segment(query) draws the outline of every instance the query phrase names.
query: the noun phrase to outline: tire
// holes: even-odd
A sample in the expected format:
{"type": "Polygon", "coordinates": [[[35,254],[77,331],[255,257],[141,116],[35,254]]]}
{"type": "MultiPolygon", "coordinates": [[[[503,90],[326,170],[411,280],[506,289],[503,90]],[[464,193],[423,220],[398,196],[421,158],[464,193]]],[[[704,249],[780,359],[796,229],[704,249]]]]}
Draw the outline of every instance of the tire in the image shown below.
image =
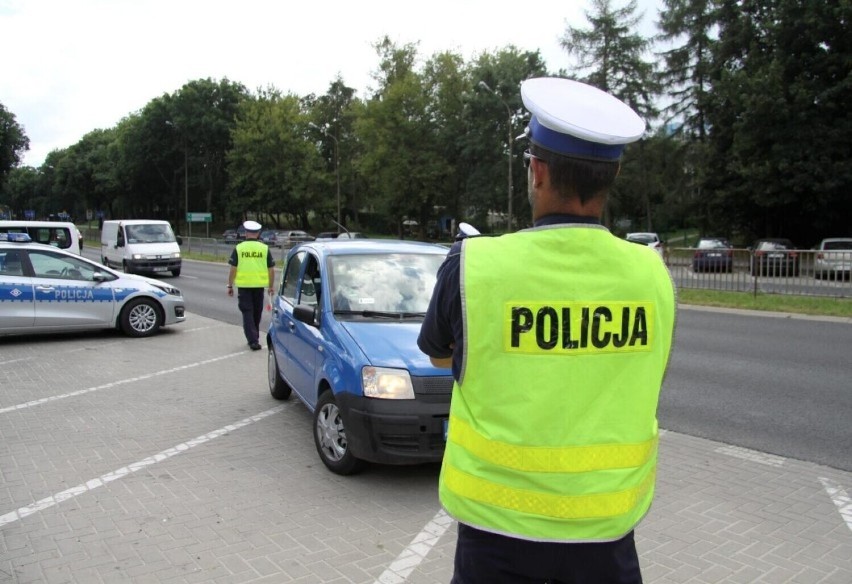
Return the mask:
{"type": "Polygon", "coordinates": [[[130,267],[126,261],[124,261],[122,265],[124,273],[130,274],[134,273],[132,268],[130,267]]]}
{"type": "Polygon", "coordinates": [[[316,448],[321,460],[329,470],[338,475],[349,475],[359,472],[364,466],[364,461],[356,458],[349,449],[344,426],[340,411],[337,406],[332,392],[328,390],[320,395],[314,415],[314,436],[316,448]]]}
{"type": "Polygon", "coordinates": [[[268,353],[267,365],[268,373],[268,383],[271,396],[277,400],[286,400],[290,397],[292,388],[281,378],[274,351],[267,339],[268,353]]]}
{"type": "Polygon", "coordinates": [[[179,277],[181,273],[181,269],[179,268],[175,270],[172,270],[171,272],[173,276],[174,277],[179,277]]]}
{"type": "Polygon", "coordinates": [[[129,302],[122,311],[120,317],[120,325],[123,332],[127,335],[133,337],[147,337],[156,333],[162,325],[163,321],[163,316],[159,306],[155,301],[149,298],[139,298],[129,302]]]}

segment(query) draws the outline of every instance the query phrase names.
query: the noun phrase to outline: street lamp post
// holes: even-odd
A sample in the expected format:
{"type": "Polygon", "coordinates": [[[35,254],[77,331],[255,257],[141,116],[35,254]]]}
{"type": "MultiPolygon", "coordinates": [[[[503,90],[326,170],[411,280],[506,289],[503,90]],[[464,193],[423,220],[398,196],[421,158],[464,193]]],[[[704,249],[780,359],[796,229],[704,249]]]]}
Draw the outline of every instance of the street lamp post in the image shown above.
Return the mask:
{"type": "Polygon", "coordinates": [[[511,109],[502,97],[498,94],[484,81],[480,81],[479,85],[492,94],[503,104],[506,109],[508,116],[508,192],[507,219],[507,230],[511,233],[512,227],[513,191],[513,173],[512,169],[513,147],[513,132],[512,128],[513,114],[511,109]]]}
{"type": "Polygon", "coordinates": [[[334,152],[335,160],[336,188],[337,218],[337,228],[339,234],[340,232],[342,223],[341,210],[340,182],[339,161],[339,143],[338,138],[328,132],[325,127],[320,127],[310,121],[308,125],[318,130],[327,137],[332,139],[335,144],[335,148],[334,152]]]}

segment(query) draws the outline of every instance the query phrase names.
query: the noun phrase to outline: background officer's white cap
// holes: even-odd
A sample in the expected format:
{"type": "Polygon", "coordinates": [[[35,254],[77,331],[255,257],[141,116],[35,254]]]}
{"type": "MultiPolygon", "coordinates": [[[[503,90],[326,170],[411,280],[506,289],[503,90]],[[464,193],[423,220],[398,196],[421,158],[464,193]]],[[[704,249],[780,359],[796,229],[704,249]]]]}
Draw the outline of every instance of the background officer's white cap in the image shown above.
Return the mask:
{"type": "Polygon", "coordinates": [[[534,145],[561,155],[602,160],[619,160],[626,144],[638,140],[645,132],[645,123],[633,109],[615,97],[590,85],[567,79],[550,77],[529,79],[521,83],[521,95],[524,105],[532,114],[525,134],[534,145]]]}
{"type": "Polygon", "coordinates": [[[261,230],[261,224],[255,221],[249,220],[243,223],[243,227],[248,231],[256,232],[261,230]]]}

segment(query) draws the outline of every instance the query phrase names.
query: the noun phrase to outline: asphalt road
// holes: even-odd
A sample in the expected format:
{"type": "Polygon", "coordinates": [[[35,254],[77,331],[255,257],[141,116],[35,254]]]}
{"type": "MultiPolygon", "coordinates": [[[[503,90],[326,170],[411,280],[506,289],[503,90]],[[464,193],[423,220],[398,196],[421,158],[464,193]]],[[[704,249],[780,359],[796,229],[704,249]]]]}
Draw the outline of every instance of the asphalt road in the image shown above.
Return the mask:
{"type": "MultiPolygon", "coordinates": [[[[849,357],[849,348],[852,344],[852,323],[830,319],[790,318],[735,311],[683,308],[679,311],[673,355],[660,399],[659,417],[662,428],[777,455],[852,471],[852,434],[849,430],[852,417],[852,361],[849,357]]],[[[227,265],[206,262],[186,261],[180,278],[162,277],[183,290],[189,312],[232,324],[241,323],[235,299],[226,295],[227,265]]],[[[94,258],[91,249],[83,255],[94,258]]],[[[262,326],[266,326],[268,318],[265,314],[262,326]]],[[[280,260],[275,273],[280,274],[280,260]]]]}

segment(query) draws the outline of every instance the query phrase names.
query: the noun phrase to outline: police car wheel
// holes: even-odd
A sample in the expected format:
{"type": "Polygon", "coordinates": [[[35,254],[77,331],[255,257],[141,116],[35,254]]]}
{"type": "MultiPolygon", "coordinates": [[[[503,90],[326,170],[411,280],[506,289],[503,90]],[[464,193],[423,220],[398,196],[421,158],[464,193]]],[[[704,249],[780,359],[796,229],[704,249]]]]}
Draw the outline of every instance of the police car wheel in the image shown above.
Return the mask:
{"type": "Polygon", "coordinates": [[[122,331],[129,336],[134,337],[144,337],[152,335],[157,332],[161,326],[163,321],[163,317],[159,308],[155,301],[145,298],[140,298],[129,302],[122,312],[120,322],[122,331]]]}
{"type": "Polygon", "coordinates": [[[275,399],[280,400],[285,400],[289,398],[291,394],[291,388],[281,377],[279,371],[275,354],[273,349],[267,340],[268,350],[268,382],[271,396],[275,399]]]}
{"type": "Polygon", "coordinates": [[[333,394],[330,390],[322,393],[318,401],[314,416],[314,436],[316,448],[322,461],[329,470],[338,475],[350,475],[362,470],[365,461],[356,458],[349,449],[344,426],[340,411],[335,402],[333,394]]]}

